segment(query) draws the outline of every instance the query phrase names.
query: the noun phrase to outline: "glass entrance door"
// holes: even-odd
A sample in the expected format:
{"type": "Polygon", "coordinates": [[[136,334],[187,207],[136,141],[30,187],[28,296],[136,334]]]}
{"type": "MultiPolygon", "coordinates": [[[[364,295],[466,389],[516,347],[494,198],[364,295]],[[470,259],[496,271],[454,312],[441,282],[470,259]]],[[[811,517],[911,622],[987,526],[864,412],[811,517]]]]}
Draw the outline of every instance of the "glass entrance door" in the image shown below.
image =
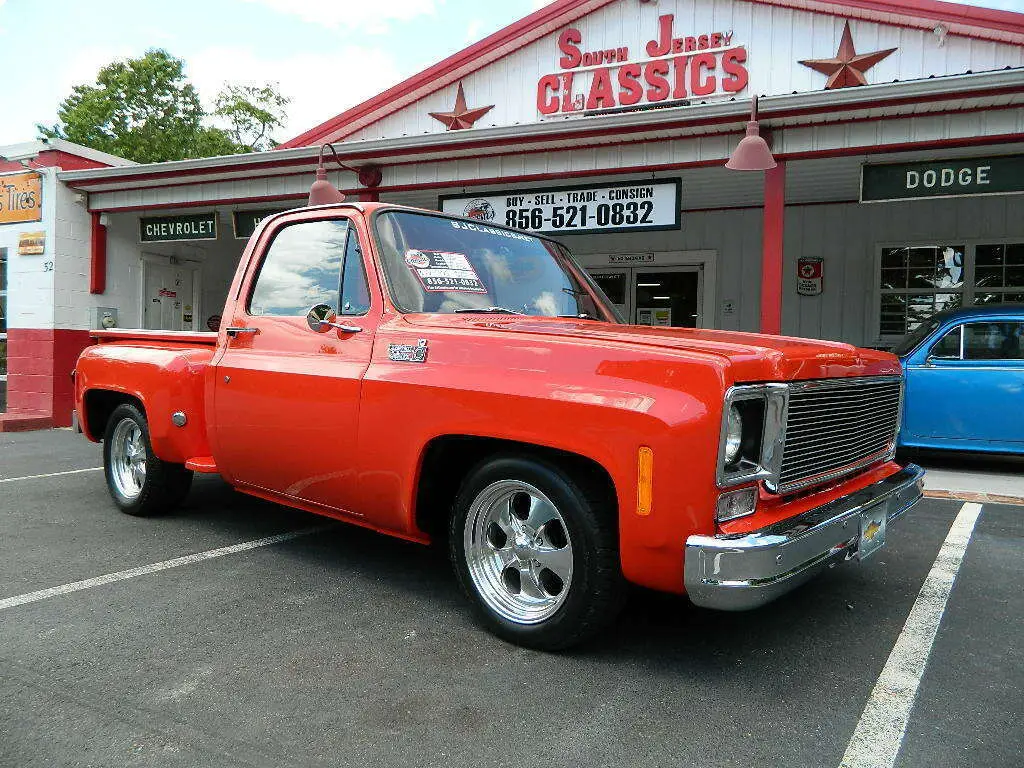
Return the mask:
{"type": "Polygon", "coordinates": [[[633,268],[633,302],[632,323],[640,325],[695,328],[702,327],[701,307],[702,303],[702,277],[700,267],[694,266],[633,268]]]}
{"type": "Polygon", "coordinates": [[[632,322],[630,310],[630,290],[632,269],[627,268],[609,268],[591,271],[590,275],[607,296],[618,312],[621,317],[626,318],[628,322],[632,322]]]}
{"type": "Polygon", "coordinates": [[[704,327],[702,314],[703,304],[703,270],[699,265],[692,266],[591,268],[590,275],[606,294],[622,316],[631,324],[672,327],[704,327]]]}

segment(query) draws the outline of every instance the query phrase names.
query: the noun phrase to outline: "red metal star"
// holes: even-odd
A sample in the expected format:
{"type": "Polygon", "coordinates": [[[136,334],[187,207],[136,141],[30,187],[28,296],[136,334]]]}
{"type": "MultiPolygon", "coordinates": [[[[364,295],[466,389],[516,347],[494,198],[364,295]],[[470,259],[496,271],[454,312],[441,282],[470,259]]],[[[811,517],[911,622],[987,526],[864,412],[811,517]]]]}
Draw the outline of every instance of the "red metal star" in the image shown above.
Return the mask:
{"type": "Polygon", "coordinates": [[[447,130],[457,130],[471,128],[475,122],[494,107],[494,105],[469,109],[468,110],[462,82],[460,81],[458,87],[454,110],[450,112],[430,112],[430,116],[446,125],[447,130]]]}
{"type": "Polygon", "coordinates": [[[798,61],[803,65],[829,76],[824,89],[836,89],[851,86],[868,85],[864,73],[873,66],[897,50],[893,48],[865,54],[857,54],[853,44],[849,21],[846,21],[839,48],[835,58],[798,61]]]}

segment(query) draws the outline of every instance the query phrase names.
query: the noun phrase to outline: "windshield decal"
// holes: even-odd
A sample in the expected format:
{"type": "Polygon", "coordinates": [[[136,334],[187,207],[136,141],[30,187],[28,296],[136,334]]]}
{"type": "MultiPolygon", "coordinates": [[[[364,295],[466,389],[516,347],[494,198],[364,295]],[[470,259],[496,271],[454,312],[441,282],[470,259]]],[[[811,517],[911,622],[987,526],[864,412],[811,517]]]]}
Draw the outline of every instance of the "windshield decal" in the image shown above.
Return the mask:
{"type": "Polygon", "coordinates": [[[405,255],[404,260],[417,277],[425,290],[431,292],[487,293],[487,290],[474,268],[465,255],[460,253],[414,249],[409,249],[405,255]]]}

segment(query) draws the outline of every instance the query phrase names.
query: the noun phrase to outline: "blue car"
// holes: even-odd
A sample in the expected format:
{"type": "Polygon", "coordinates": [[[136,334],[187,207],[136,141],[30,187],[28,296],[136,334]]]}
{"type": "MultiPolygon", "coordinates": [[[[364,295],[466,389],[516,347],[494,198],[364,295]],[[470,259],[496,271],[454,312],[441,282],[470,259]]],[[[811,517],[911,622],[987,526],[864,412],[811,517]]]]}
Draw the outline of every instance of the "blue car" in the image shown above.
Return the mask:
{"type": "Polygon", "coordinates": [[[1024,305],[998,304],[975,306],[936,314],[907,336],[893,351],[899,356],[906,378],[906,386],[899,445],[906,448],[927,448],[1024,454],[1024,305]]]}

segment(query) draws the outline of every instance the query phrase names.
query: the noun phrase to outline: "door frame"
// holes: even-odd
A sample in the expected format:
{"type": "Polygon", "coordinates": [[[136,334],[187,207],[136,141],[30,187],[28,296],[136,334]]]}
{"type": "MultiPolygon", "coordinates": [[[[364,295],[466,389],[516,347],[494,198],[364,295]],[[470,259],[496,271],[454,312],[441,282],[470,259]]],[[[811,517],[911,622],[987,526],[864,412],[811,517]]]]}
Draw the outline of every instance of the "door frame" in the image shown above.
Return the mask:
{"type": "Polygon", "coordinates": [[[141,265],[139,283],[139,327],[144,326],[147,303],[146,288],[147,279],[151,265],[157,265],[165,267],[176,267],[189,270],[193,273],[192,300],[193,314],[192,327],[184,330],[199,331],[199,322],[202,315],[201,299],[202,295],[202,263],[189,259],[189,260],[158,254],[143,252],[140,256],[141,265]]]}
{"type": "Polygon", "coordinates": [[[628,270],[629,292],[628,321],[635,315],[635,291],[633,271],[639,269],[661,271],[675,267],[699,267],[701,272],[699,288],[701,292],[699,328],[718,328],[717,303],[717,251],[710,249],[698,250],[606,252],[575,254],[584,270],[589,273],[628,270]],[[621,258],[625,255],[637,257],[630,263],[612,263],[612,258],[621,258]]]}

